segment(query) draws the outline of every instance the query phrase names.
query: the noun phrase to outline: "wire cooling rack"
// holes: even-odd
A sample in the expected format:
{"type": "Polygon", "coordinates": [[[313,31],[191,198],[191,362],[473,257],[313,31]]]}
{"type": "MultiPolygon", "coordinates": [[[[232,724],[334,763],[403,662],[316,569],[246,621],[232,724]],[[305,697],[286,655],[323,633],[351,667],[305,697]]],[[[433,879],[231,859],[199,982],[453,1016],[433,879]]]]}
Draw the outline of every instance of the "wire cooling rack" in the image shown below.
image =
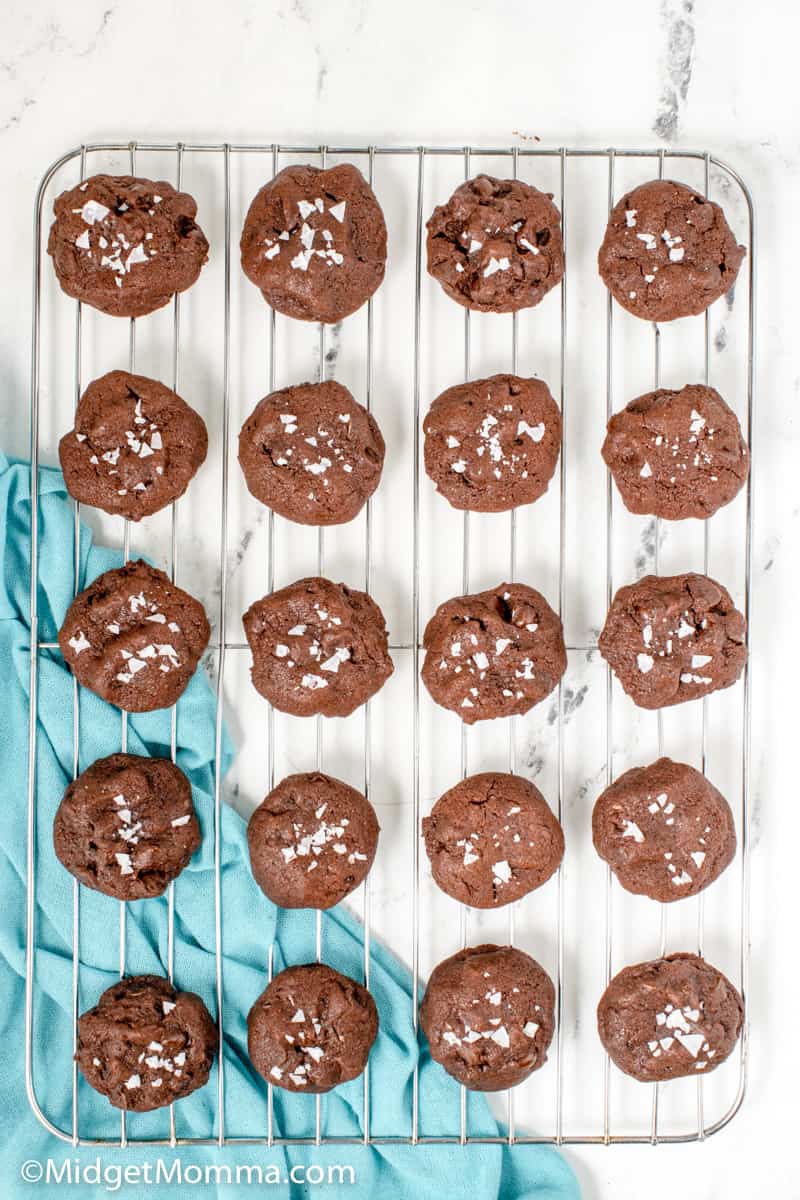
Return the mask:
{"type": "MultiPolygon", "coordinates": [[[[640,391],[694,381],[717,385],[739,414],[752,450],[754,392],[755,211],[738,172],[707,152],[539,147],[344,147],[140,142],[84,145],[63,155],[46,172],[36,196],[31,419],[32,556],[27,894],[26,1085],[32,1108],[51,1133],[76,1145],[382,1142],[649,1143],[700,1141],[728,1123],[741,1106],[746,1082],[747,1027],[736,1055],[708,1078],[645,1087],[613,1072],[593,1029],[593,1009],[610,976],[623,965],[675,948],[706,953],[748,994],[750,672],[729,692],[655,716],[635,711],[596,652],[597,631],[616,587],[647,570],[715,569],[750,618],[752,487],[710,522],[666,526],[625,514],[597,453],[606,418],[640,391]],[[168,1109],[168,1131],[138,1133],[136,1114],[122,1115],[117,1135],[86,1122],[77,1067],[71,1069],[71,1123],[63,1129],[36,1097],[38,854],[48,852],[37,828],[44,802],[36,778],[40,660],[60,654],[52,630],[42,630],[38,611],[39,463],[53,452],[86,383],[112,364],[157,374],[203,410],[211,432],[210,463],[219,491],[195,481],[185,501],[135,530],[136,542],[205,602],[215,626],[207,664],[215,686],[215,786],[212,812],[214,976],[204,984],[215,1004],[223,1052],[216,1069],[214,1113],[207,1136],[181,1136],[179,1110],[168,1109]],[[276,780],[277,767],[299,762],[349,775],[377,804],[384,830],[378,863],[359,894],[364,930],[362,974],[368,986],[376,934],[411,965],[413,1030],[423,980],[436,961],[471,941],[496,940],[521,945],[541,960],[556,981],[556,1032],[549,1062],[526,1083],[493,1101],[505,1129],[498,1135],[471,1129],[466,1093],[455,1084],[452,1128],[428,1134],[424,1081],[415,1070],[407,1127],[384,1130],[373,1113],[368,1069],[361,1083],[363,1140],[327,1132],[324,1098],[296,1097],[306,1123],[282,1130],[270,1086],[256,1129],[229,1129],[225,1114],[227,1003],[223,975],[223,936],[235,945],[235,920],[222,917],[220,814],[225,799],[258,801],[276,780]],[[388,213],[390,256],[386,282],[369,304],[341,327],[306,327],[276,316],[241,277],[232,242],[256,187],[291,161],[327,164],[344,159],[361,167],[388,213]],[[59,191],[100,170],[169,179],[197,196],[213,256],[197,284],[163,313],[138,321],[117,322],[66,300],[45,268],[46,206],[59,191]],[[347,531],[302,531],[253,508],[231,456],[232,419],[247,412],[264,391],[300,379],[312,361],[318,379],[336,371],[392,435],[383,486],[347,531]],[[327,567],[388,603],[396,677],[349,722],[297,722],[265,707],[246,682],[248,655],[238,616],[255,596],[276,586],[276,575],[324,574],[327,567]],[[529,716],[469,729],[431,704],[419,685],[421,628],[441,599],[491,585],[504,576],[542,586],[564,620],[570,667],[554,698],[529,716]],[[453,513],[420,476],[420,420],[423,408],[443,386],[500,370],[544,375],[561,404],[564,431],[557,485],[534,506],[497,517],[453,513]],[[692,760],[725,790],[735,809],[739,839],[737,861],[714,887],[694,900],[662,907],[623,892],[590,849],[592,799],[625,767],[650,760],[655,750],[692,760]],[[595,257],[608,212],[622,191],[667,170],[722,203],[748,254],[735,293],[700,318],[651,327],[616,308],[596,277],[595,257]],[[448,300],[424,270],[424,221],[458,182],[479,172],[517,176],[553,192],[562,214],[567,270],[561,285],[535,310],[505,317],[471,315],[448,300]],[[421,810],[458,777],[479,769],[519,770],[538,781],[567,831],[567,855],[555,881],[530,897],[489,915],[456,905],[433,886],[419,852],[421,810]],[[234,713],[245,735],[232,787],[220,777],[224,714],[234,713]],[[218,553],[209,551],[209,513],[219,506],[218,553]],[[180,555],[184,520],[191,524],[191,552],[180,555]],[[380,804],[393,790],[395,807],[380,804]]],[[[82,982],[92,952],[81,932],[82,887],[72,885],[71,1007],[75,1018],[97,998],[82,982]]],[[[180,879],[157,904],[167,973],[174,974],[180,879]]],[[[131,555],[132,526],[82,513],[131,555]]],[[[72,771],[84,768],[78,685],[73,683],[72,771]]],[[[309,957],[325,958],[325,918],[313,917],[309,957]]],[[[119,908],[119,974],[131,969],[126,952],[126,904],[119,908]]],[[[168,717],[172,761],[180,749],[176,709],[168,717]]],[[[74,568],[78,579],[80,511],[75,506],[74,568]]],[[[118,747],[127,746],[127,715],[122,713],[118,747]]],[[[265,974],[272,973],[272,948],[265,948],[265,974]]]]}

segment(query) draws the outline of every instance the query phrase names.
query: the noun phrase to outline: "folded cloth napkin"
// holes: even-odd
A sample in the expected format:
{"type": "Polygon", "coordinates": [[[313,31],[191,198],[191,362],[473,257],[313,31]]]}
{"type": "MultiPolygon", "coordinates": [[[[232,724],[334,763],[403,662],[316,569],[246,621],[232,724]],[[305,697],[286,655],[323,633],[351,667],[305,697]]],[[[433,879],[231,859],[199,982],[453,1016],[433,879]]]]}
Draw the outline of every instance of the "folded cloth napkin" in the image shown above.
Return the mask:
{"type": "MultiPolygon", "coordinates": [[[[285,1181],[276,1185],[274,1195],[306,1195],[305,1185],[286,1181],[293,1166],[352,1166],[356,1184],[330,1184],[327,1194],[426,1198],[446,1194],[572,1200],[580,1193],[564,1158],[549,1147],[371,1145],[281,1146],[250,1145],[74,1150],[37,1123],[23,1090],[27,759],[29,660],[30,471],[0,454],[0,508],[4,530],[0,587],[0,669],[4,683],[0,720],[4,810],[0,839],[2,921],[0,927],[0,1158],[4,1195],[32,1194],[19,1175],[24,1160],[71,1160],[85,1170],[100,1156],[101,1179],[73,1189],[80,1195],[106,1195],[118,1169],[162,1161],[168,1172],[180,1158],[185,1179],[155,1187],[158,1196],[247,1195],[252,1189],[237,1168],[251,1163],[285,1181]],[[203,1187],[209,1165],[217,1171],[203,1187]]],[[[40,1111],[60,1130],[72,1129],[72,881],[54,857],[51,840],[52,816],[73,770],[73,682],[57,652],[41,651],[39,672],[36,844],[36,985],[34,997],[33,1085],[40,1111]]],[[[274,938],[274,969],[313,958],[314,914],[280,912],[257,890],[248,868],[243,821],[225,804],[220,820],[221,982],[224,1019],[224,1132],[227,1137],[264,1138],[267,1118],[265,1085],[248,1064],[245,1014],[266,983],[266,951],[274,938]]],[[[199,992],[216,1015],[214,867],[214,698],[204,672],[199,670],[178,705],[178,763],[191,779],[204,845],[175,884],[175,977],[177,985],[199,992]]],[[[419,1052],[410,1017],[410,977],[407,969],[380,945],[372,943],[370,986],[380,1012],[381,1030],[370,1059],[370,1128],[373,1136],[407,1135],[411,1128],[412,1071],[419,1052]]],[[[40,470],[39,640],[52,641],[73,593],[73,510],[58,470],[40,470]]],[[[79,906],[80,1010],[88,1008],[119,973],[119,904],[83,887],[79,906]]],[[[129,904],[125,920],[126,973],[166,973],[166,899],[129,904]]],[[[427,1135],[458,1130],[459,1089],[423,1051],[420,1058],[420,1130],[427,1135]]],[[[80,694],[81,768],[120,747],[121,713],[83,689],[80,694]]],[[[362,979],[363,943],[360,924],[341,907],[324,915],[324,957],[341,970],[362,979]]],[[[220,1133],[218,1068],[207,1085],[174,1107],[177,1137],[215,1139],[220,1133]]],[[[362,1136],[364,1080],[356,1080],[321,1098],[322,1136],[362,1136]]],[[[79,1128],[82,1138],[119,1137],[121,1116],[78,1077],[79,1128]]],[[[128,727],[129,752],[164,755],[169,753],[169,713],[132,714],[128,727]]],[[[314,1137],[314,1098],[274,1091],[275,1133],[314,1137]]],[[[80,588],[121,560],[118,552],[95,546],[87,529],[80,528],[80,588]]],[[[127,1116],[128,1137],[150,1139],[169,1135],[168,1110],[127,1116]]],[[[481,1094],[468,1096],[469,1132],[502,1133],[481,1094]]],[[[233,752],[226,734],[223,767],[229,767],[233,752]]]]}

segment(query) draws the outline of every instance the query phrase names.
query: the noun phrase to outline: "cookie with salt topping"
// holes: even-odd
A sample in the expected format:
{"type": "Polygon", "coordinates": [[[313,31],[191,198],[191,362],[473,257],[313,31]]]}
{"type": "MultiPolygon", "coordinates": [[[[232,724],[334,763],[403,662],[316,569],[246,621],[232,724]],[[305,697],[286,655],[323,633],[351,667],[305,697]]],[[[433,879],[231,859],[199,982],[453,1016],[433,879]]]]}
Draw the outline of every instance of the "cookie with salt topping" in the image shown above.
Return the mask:
{"type": "Polygon", "coordinates": [[[564,854],[564,836],[560,825],[540,791],[529,781],[520,776],[496,772],[487,772],[467,777],[443,794],[422,823],[422,830],[434,880],[443,891],[465,904],[478,908],[495,908],[512,902],[544,884],[558,868],[564,854]]]}
{"type": "Polygon", "coordinates": [[[626,890],[665,903],[695,895],[715,881],[732,861],[736,848],[735,824],[729,804],[711,782],[692,766],[663,757],[648,766],[632,768],[616,779],[597,799],[592,816],[593,842],[599,856],[607,862],[626,890]]]}
{"type": "Polygon", "coordinates": [[[612,1060],[620,1070],[643,1083],[709,1074],[728,1058],[739,1039],[744,1017],[743,999],[731,982],[712,965],[694,954],[676,953],[662,958],[624,968],[611,980],[598,1005],[597,1022],[600,1039],[612,1060]]]}
{"type": "Polygon", "coordinates": [[[98,174],[58,196],[54,204],[55,220],[50,230],[48,248],[61,288],[70,296],[113,316],[140,317],[166,305],[175,294],[192,287],[208,257],[208,241],[196,221],[197,207],[192,195],[176,191],[168,182],[136,177],[98,174]]]}
{"type": "Polygon", "coordinates": [[[247,834],[252,874],[262,891],[276,904],[284,908],[328,909],[349,895],[366,877],[373,863],[378,844],[379,826],[374,809],[363,794],[344,782],[319,772],[287,776],[272,790],[250,817],[247,834]]]}
{"type": "Polygon", "coordinates": [[[465,723],[522,714],[545,698],[556,687],[568,664],[561,621],[540,592],[526,585],[511,582],[474,595],[453,598],[440,605],[425,629],[423,644],[426,652],[421,674],[430,695],[440,705],[458,714],[465,723]]]}
{"type": "Polygon", "coordinates": [[[689,573],[670,577],[647,576],[617,591],[599,638],[599,649],[629,696],[642,708],[654,709],[693,700],[734,684],[744,669],[747,658],[746,621],[723,586],[707,576],[689,573]]]}
{"type": "Polygon", "coordinates": [[[160,510],[183,495],[207,454],[208,439],[206,427],[201,417],[174,391],[154,379],[114,370],[98,378],[88,385],[76,407],[74,428],[60,438],[59,457],[68,492],[81,503],[137,521],[160,510]]]}
{"type": "Polygon", "coordinates": [[[419,1011],[420,1024],[428,1041],[432,1058],[460,1083],[472,1090],[495,1091],[517,1085],[545,1063],[553,1034],[555,989],[549,976],[534,958],[515,947],[486,944],[463,949],[439,964],[431,974],[419,1011]]]}
{"type": "Polygon", "coordinates": [[[187,865],[200,844],[201,834],[193,803],[190,783],[182,771],[168,759],[144,757],[125,753],[112,755],[94,762],[68,786],[56,813],[53,829],[54,849],[59,860],[81,883],[104,894],[128,901],[161,895],[187,865]]]}
{"type": "Polygon", "coordinates": [[[715,389],[701,385],[688,385],[678,390],[662,389],[637,397],[610,419],[602,452],[627,509],[633,513],[652,515],[671,520],[706,519],[732,500],[745,484],[749,471],[749,453],[736,415],[715,389]]]}
{"type": "Polygon", "coordinates": [[[210,626],[201,603],[170,581],[168,575],[140,559],[102,574],[74,599],[68,610],[57,638],[65,661],[79,683],[125,711],[140,712],[168,707],[175,703],[186,688],[210,639],[210,626]]]}
{"type": "Polygon", "coordinates": [[[251,675],[255,689],[279,710],[298,716],[323,715],[329,717],[346,717],[378,691],[394,670],[388,647],[388,636],[383,613],[368,594],[317,576],[300,580],[255,602],[243,616],[244,630],[253,655],[251,675]]]}
{"type": "Polygon", "coordinates": [[[252,1006],[248,1016],[248,1053],[255,1069],[271,1084],[293,1092],[322,1093],[361,1075],[378,1032],[378,1012],[370,992],[357,982],[323,963],[313,963],[290,967],[278,974],[252,1006]]]}
{"type": "Polygon", "coordinates": [[[151,975],[122,978],[103,992],[95,1006],[78,1018],[75,1060],[87,1082],[116,1108],[137,1112],[146,1112],[170,1105],[205,1085],[218,1050],[218,1031],[204,1003],[197,994],[177,989],[166,978],[151,975]]]}
{"type": "Polygon", "coordinates": [[[448,296],[464,307],[480,312],[507,313],[538,305],[547,293],[559,283],[565,271],[560,212],[549,195],[520,180],[502,180],[483,174],[461,184],[446,203],[436,207],[427,224],[427,267],[448,296]]]}
{"type": "Polygon", "coordinates": [[[374,192],[355,166],[344,163],[323,169],[307,165],[287,166],[259,190],[249,208],[240,239],[242,271],[261,291],[266,302],[277,311],[297,319],[334,324],[354,312],[372,296],[384,279],[388,239],[383,214],[374,192]]]}
{"type": "Polygon", "coordinates": [[[733,287],[746,250],[737,243],[720,206],[684,184],[669,180],[655,180],[642,184],[621,198],[612,210],[598,257],[599,274],[618,303],[633,315],[651,321],[667,321],[701,313],[733,287]]]}
{"type": "Polygon", "coordinates": [[[339,382],[328,380],[287,387],[264,397],[243,424],[239,440],[239,460],[249,490],[254,497],[280,515],[303,525],[324,526],[346,523],[355,518],[379,484],[386,448],[375,418],[339,382]]]}
{"type": "Polygon", "coordinates": [[[547,490],[559,457],[562,426],[560,411],[543,380],[503,374],[450,387],[435,399],[424,421],[424,455],[426,471],[438,490],[455,509],[484,512],[502,512],[535,501],[547,490]]]}

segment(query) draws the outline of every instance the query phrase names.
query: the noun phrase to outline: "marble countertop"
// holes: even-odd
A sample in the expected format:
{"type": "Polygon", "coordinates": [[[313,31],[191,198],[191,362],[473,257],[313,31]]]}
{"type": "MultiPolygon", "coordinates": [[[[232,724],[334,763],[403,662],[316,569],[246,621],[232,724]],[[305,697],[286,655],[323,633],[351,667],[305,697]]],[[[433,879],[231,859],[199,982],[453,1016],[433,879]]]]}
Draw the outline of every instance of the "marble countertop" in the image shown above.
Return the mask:
{"type": "Polygon", "coordinates": [[[780,255],[800,205],[800,131],[785,86],[794,69],[797,18],[768,0],[756,22],[744,0],[655,0],[625,9],[623,27],[600,5],[564,0],[554,17],[525,0],[389,4],[387,0],[245,0],[225,6],[201,0],[189,7],[144,0],[87,0],[68,9],[53,0],[7,0],[0,53],[0,148],[6,168],[0,302],[0,446],[9,453],[27,454],[33,196],[43,171],[60,153],[84,140],[174,139],[348,143],[515,144],[708,148],[740,170],[754,195],[758,217],[758,400],[753,468],[755,480],[753,726],[751,1069],[745,1106],[732,1125],[702,1146],[567,1148],[588,1200],[671,1196],[678,1186],[684,1200],[723,1200],[753,1194],[768,1176],[775,1196],[799,1196],[794,1153],[796,1052],[780,1035],[792,1025],[800,971],[789,945],[794,932],[794,849],[800,837],[800,809],[781,792],[793,780],[793,589],[800,581],[797,550],[800,484],[796,467],[800,378],[795,349],[800,300],[780,255]],[[779,38],[769,14],[782,19],[779,38]]]}

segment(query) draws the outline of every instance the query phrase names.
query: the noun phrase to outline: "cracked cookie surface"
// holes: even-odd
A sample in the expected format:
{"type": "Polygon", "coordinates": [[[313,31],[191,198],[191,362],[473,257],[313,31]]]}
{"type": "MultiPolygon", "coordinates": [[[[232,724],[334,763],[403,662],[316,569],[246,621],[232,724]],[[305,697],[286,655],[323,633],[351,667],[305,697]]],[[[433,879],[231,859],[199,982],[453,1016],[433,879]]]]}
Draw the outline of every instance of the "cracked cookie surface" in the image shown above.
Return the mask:
{"type": "Polygon", "coordinates": [[[548,975],[533,958],[515,947],[486,944],[463,949],[439,964],[431,974],[420,1009],[420,1024],[427,1038],[432,1058],[460,1083],[473,1090],[494,1091],[517,1085],[545,1063],[554,1028],[554,986],[548,975]]]}
{"type": "Polygon", "coordinates": [[[175,293],[183,292],[195,282],[208,257],[208,242],[195,220],[198,206],[189,194],[176,191],[169,183],[130,176],[113,176],[100,174],[61,194],[54,202],[55,220],[50,230],[48,247],[60,285],[68,295],[112,316],[140,317],[166,305],[175,293]]]}
{"type": "Polygon", "coordinates": [[[371,188],[355,166],[346,163],[323,169],[307,165],[287,166],[259,190],[249,208],[240,239],[242,271],[260,290],[268,305],[280,312],[296,319],[334,323],[353,313],[371,297],[383,281],[387,250],[386,227],[382,211],[371,188]]]}
{"type": "Polygon", "coordinates": [[[251,1008],[248,1018],[248,1051],[254,1068],[270,1083],[293,1092],[323,1093],[362,1074],[378,1031],[378,1012],[370,992],[357,982],[321,962],[289,967],[276,976],[251,1008]]]}
{"type": "Polygon", "coordinates": [[[323,526],[346,523],[355,518],[380,482],[386,448],[375,418],[340,384],[332,380],[289,387],[265,396],[244,423],[239,437],[239,459],[249,491],[254,497],[280,515],[301,524],[323,526]]]}
{"type": "Polygon", "coordinates": [[[440,605],[425,629],[423,644],[426,653],[421,676],[433,700],[459,715],[466,724],[524,713],[551,693],[566,670],[567,660],[561,621],[540,592],[523,584],[511,583],[473,595],[453,598],[440,605]]]}
{"type": "Polygon", "coordinates": [[[741,1033],[744,1011],[741,997],[729,980],[713,966],[694,954],[679,953],[625,968],[612,979],[600,1001],[597,1012],[598,1032],[604,1047],[619,1069],[643,1083],[710,1073],[731,1054],[741,1033]]]}
{"type": "Polygon", "coordinates": [[[653,180],[634,189],[622,197],[612,210],[598,257],[598,268],[602,279],[620,305],[635,316],[651,321],[667,321],[701,313],[733,287],[746,250],[736,242],[720,206],[683,184],[668,180],[653,180]]]}
{"type": "Polygon", "coordinates": [[[509,903],[543,885],[558,868],[564,853],[564,832],[537,787],[522,777],[505,773],[489,772],[467,777],[442,795],[422,823],[423,836],[434,880],[441,889],[464,904],[479,908],[495,908],[509,903]]]}
{"type": "Polygon", "coordinates": [[[669,577],[649,575],[617,591],[599,638],[599,649],[631,699],[642,708],[654,709],[692,700],[730,686],[741,676],[747,657],[745,618],[722,585],[704,575],[691,573],[669,577]]]}
{"type": "Polygon", "coordinates": [[[124,371],[112,371],[94,380],[83,393],[76,409],[74,427],[59,440],[59,457],[68,492],[80,502],[135,521],[159,511],[185,493],[193,477],[206,458],[208,444],[207,429],[201,417],[180,396],[160,382],[124,371]]]}
{"type": "Polygon", "coordinates": [[[537,305],[564,275],[564,258],[561,231],[561,216],[551,196],[519,180],[502,180],[484,174],[460,184],[446,204],[437,206],[427,223],[427,269],[451,299],[470,309],[485,312],[506,313],[537,305]]]}

